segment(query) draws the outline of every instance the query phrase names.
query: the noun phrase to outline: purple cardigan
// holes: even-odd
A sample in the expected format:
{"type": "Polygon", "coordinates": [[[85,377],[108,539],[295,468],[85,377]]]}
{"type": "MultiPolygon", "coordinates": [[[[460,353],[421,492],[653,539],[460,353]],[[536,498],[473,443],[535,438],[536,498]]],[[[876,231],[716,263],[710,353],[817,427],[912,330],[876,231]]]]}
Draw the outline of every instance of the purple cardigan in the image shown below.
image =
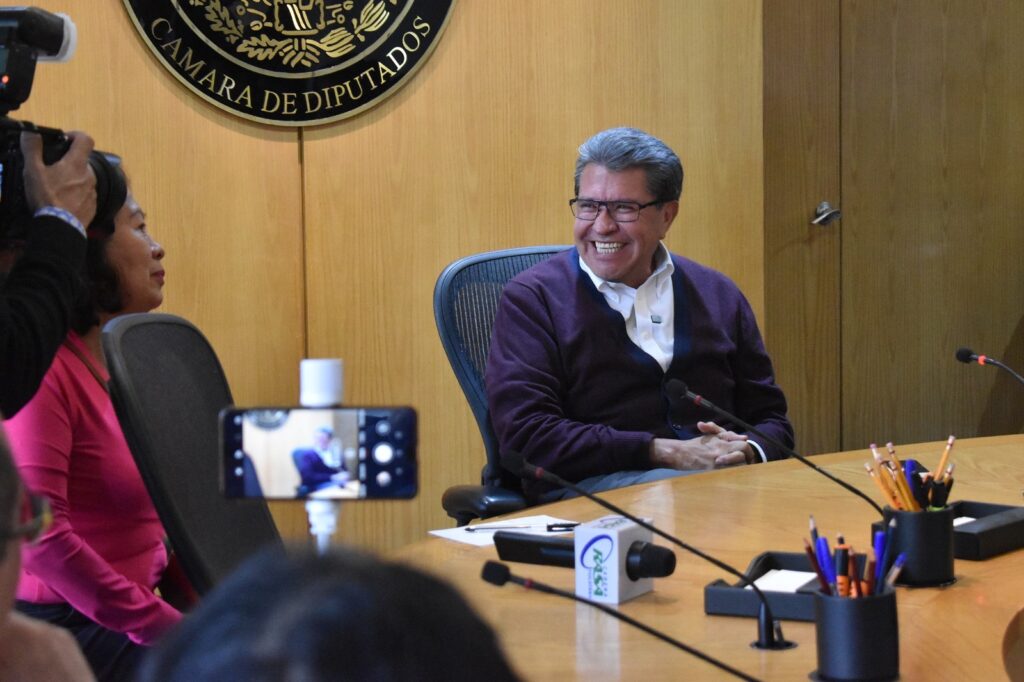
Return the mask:
{"type": "MultiPolygon", "coordinates": [[[[647,455],[653,437],[688,439],[698,435],[696,421],[713,421],[715,416],[685,401],[669,400],[662,387],[671,378],[681,379],[695,392],[789,446],[793,444],[793,430],[786,417],[786,399],[774,380],[772,368],[750,306],[735,284],[722,274],[687,259],[672,254],[675,270],[672,278],[675,302],[674,358],[667,372],[629,339],[622,316],[610,308],[579,265],[577,252],[572,248],[521,273],[506,286],[496,316],[485,379],[491,420],[502,451],[517,450],[530,462],[572,481],[625,470],[652,469],[647,455]]],[[[524,481],[524,490],[532,500],[552,487],[542,482],[524,481]]],[[[785,454],[768,444],[759,442],[769,459],[781,459],[785,454]]]]}

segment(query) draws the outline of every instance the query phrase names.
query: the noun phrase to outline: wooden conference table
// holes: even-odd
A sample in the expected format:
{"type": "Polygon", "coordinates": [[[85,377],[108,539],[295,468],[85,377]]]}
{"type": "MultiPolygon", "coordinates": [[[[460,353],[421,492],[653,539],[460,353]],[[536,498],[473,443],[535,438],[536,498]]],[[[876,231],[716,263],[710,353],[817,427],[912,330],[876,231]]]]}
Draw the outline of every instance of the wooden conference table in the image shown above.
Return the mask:
{"type": "MultiPolygon", "coordinates": [[[[399,550],[397,557],[453,582],[499,634],[510,660],[525,680],[608,680],[731,679],[727,674],[589,606],[508,584],[500,589],[480,580],[482,563],[497,556],[494,547],[480,548],[432,537],[399,550]]],[[[798,462],[789,460],[711,472],[604,493],[605,498],[640,516],[650,517],[658,527],[744,571],[752,558],[763,551],[802,551],[802,538],[808,536],[808,514],[814,515],[820,531],[832,541],[841,533],[859,551],[867,548],[870,524],[879,517],[869,505],[798,462]]],[[[955,561],[956,584],[943,588],[898,588],[901,673],[903,680],[999,680],[1024,678],[1024,549],[981,562],[955,561]]],[[[656,580],[654,591],[619,606],[623,612],[753,676],[767,680],[804,680],[817,667],[814,623],[784,621],[784,635],[799,646],[787,651],[761,651],[748,646],[756,637],[756,621],[751,618],[704,615],[703,586],[716,579],[736,580],[716,567],[676,547],[678,565],[672,577],[656,580]]],[[[1024,435],[958,440],[951,458],[957,463],[952,499],[1017,505],[1024,505],[1024,435]]],[[[814,457],[815,463],[877,498],[878,494],[862,467],[871,454],[866,450],[814,457]]],[[[575,499],[531,509],[516,516],[542,513],[577,521],[587,521],[607,514],[588,500],[575,499]]],[[[574,586],[572,570],[511,562],[513,573],[572,591],[574,586]]],[[[916,458],[929,468],[937,466],[944,442],[897,446],[901,458],[916,458]]]]}

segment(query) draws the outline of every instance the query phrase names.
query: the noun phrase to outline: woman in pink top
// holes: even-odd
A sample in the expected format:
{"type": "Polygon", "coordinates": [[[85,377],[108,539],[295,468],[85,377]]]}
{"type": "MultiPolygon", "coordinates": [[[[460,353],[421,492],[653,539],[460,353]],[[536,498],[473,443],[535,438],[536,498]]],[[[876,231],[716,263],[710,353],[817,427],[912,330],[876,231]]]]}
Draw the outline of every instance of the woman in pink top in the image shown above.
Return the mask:
{"type": "Polygon", "coordinates": [[[72,331],[65,340],[35,397],[5,425],[23,481],[32,492],[50,498],[54,524],[35,546],[25,549],[16,606],[23,613],[66,627],[77,638],[98,679],[127,679],[143,650],[179,621],[182,614],[153,592],[168,562],[162,527],[123,436],[107,390],[108,376],[100,344],[100,329],[105,322],[118,315],[150,311],[162,303],[164,249],[147,234],[144,213],[124,183],[100,200],[95,220],[89,226],[86,266],[90,295],[72,314],[72,331]]]}

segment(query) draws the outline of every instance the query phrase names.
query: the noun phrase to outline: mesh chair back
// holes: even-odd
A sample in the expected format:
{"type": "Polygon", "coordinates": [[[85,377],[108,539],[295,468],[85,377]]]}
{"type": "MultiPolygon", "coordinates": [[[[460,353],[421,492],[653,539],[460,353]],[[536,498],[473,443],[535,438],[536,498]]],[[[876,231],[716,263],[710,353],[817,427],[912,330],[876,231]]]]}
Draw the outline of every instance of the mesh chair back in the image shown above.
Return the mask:
{"type": "Polygon", "coordinates": [[[229,574],[244,559],[267,544],[281,542],[265,500],[227,500],[221,493],[220,484],[218,412],[232,403],[230,389],[215,352],[198,329],[185,320],[171,315],[149,313],[121,316],[108,323],[102,331],[102,344],[111,377],[110,394],[127,442],[172,545],[191,584],[201,596],[229,574]]]}
{"type": "Polygon", "coordinates": [[[441,273],[435,286],[434,299],[435,320],[441,341],[454,372],[472,410],[485,445],[487,460],[482,477],[484,485],[496,485],[517,491],[521,489],[520,481],[501,467],[497,440],[490,422],[484,383],[484,377],[496,310],[506,283],[521,272],[569,247],[557,245],[516,248],[472,255],[452,263],[441,273]]]}

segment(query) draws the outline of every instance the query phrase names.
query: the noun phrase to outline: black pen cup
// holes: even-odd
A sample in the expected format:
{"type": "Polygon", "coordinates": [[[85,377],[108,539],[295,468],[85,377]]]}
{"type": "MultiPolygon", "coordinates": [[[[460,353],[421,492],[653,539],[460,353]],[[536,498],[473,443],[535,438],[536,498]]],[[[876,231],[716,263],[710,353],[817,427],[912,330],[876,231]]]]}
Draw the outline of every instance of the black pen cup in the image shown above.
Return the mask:
{"type": "Polygon", "coordinates": [[[879,594],[857,598],[837,597],[816,593],[815,602],[817,657],[818,666],[816,677],[822,680],[893,680],[899,678],[899,640],[897,610],[895,592],[890,589],[879,594]]]}
{"type": "Polygon", "coordinates": [[[906,555],[906,562],[897,579],[897,584],[923,587],[944,585],[954,582],[954,543],[953,522],[955,515],[955,506],[950,506],[940,510],[915,512],[898,511],[888,508],[884,509],[886,529],[891,519],[896,518],[896,525],[892,532],[892,548],[887,550],[887,572],[901,552],[906,555]]]}

